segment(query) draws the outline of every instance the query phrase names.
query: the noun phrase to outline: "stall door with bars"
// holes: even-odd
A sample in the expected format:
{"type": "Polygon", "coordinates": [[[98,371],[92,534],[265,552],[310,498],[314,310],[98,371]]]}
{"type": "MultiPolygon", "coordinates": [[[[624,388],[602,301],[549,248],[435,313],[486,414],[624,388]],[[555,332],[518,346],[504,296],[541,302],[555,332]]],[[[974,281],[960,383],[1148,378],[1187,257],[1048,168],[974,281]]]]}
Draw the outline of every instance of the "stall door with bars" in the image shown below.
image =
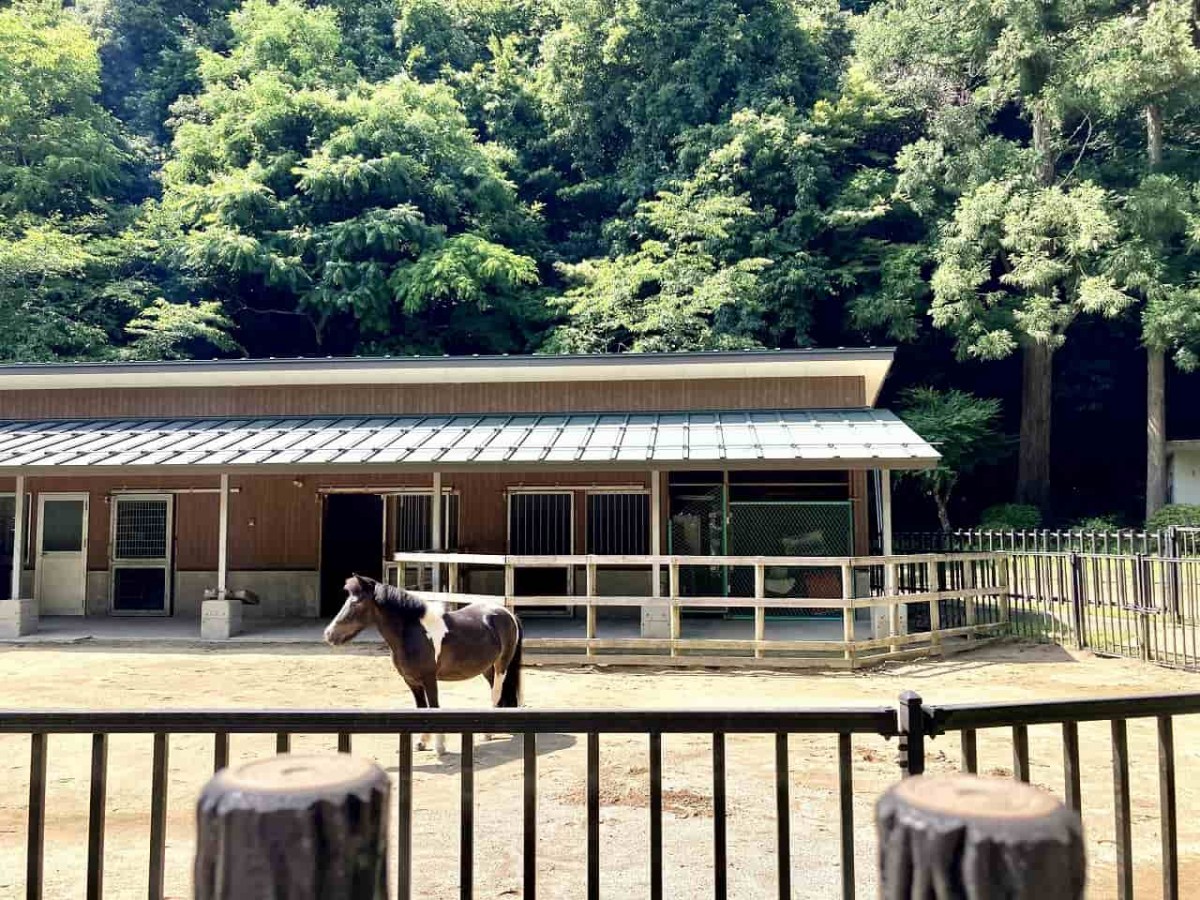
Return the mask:
{"type": "Polygon", "coordinates": [[[171,614],[172,586],[173,497],[169,495],[132,495],[113,497],[110,551],[110,612],[114,615],[166,616],[171,614]]]}
{"type": "MultiPolygon", "coordinates": [[[[570,491],[548,492],[522,492],[509,493],[508,553],[517,556],[562,556],[572,554],[574,545],[574,496],[570,491]]],[[[517,568],[514,575],[514,588],[517,595],[530,596],[565,596],[571,593],[571,567],[517,568]]]]}
{"type": "MultiPolygon", "coordinates": [[[[400,585],[412,590],[428,590],[433,588],[433,566],[405,564],[402,568],[393,563],[394,553],[416,553],[432,551],[432,491],[389,494],[385,498],[385,548],[384,573],[389,583],[400,585]]],[[[441,551],[453,551],[458,549],[459,495],[445,490],[442,498],[441,551]]]]}
{"type": "Polygon", "coordinates": [[[35,583],[35,593],[41,615],[84,615],[86,610],[87,542],[89,498],[85,493],[65,494],[40,494],[37,522],[38,532],[35,583]]]}

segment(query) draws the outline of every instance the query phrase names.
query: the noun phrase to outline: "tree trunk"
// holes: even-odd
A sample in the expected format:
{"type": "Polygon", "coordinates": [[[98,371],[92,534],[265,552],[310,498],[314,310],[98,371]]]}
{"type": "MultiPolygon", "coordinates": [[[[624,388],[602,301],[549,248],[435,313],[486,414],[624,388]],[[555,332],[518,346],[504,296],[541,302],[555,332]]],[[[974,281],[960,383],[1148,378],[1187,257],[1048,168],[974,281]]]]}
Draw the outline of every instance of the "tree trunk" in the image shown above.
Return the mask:
{"type": "Polygon", "coordinates": [[[388,900],[386,854],[389,782],[387,776],[375,763],[346,755],[304,756],[284,754],[218,772],[203,789],[197,805],[197,840],[194,873],[194,900],[236,900],[240,898],[287,898],[291,900],[388,900]]]}
{"type": "Polygon", "coordinates": [[[932,495],[936,505],[938,518],[941,529],[943,533],[948,533],[951,529],[951,525],[948,510],[948,497],[935,490],[932,495]]]}
{"type": "Polygon", "coordinates": [[[946,776],[913,776],[899,783],[879,799],[876,812],[881,900],[951,900],[970,897],[974,900],[1003,900],[1039,897],[1078,900],[1083,897],[1086,879],[1085,851],[1080,817],[1046,792],[1014,780],[954,775],[946,776]]]}
{"type": "Polygon", "coordinates": [[[1147,351],[1147,459],[1146,514],[1147,518],[1155,514],[1166,502],[1165,381],[1165,352],[1148,346],[1147,351]]]}
{"type": "Polygon", "coordinates": [[[1048,508],[1050,495],[1051,403],[1053,380],[1053,348],[1044,343],[1032,342],[1024,346],[1022,359],[1023,371],[1022,396],[1017,492],[1017,502],[1032,504],[1044,510],[1048,508]]]}
{"type": "MultiPolygon", "coordinates": [[[[1166,456],[1165,433],[1166,406],[1165,401],[1165,351],[1147,346],[1147,449],[1146,514],[1148,519],[1166,503],[1166,456]]],[[[1155,104],[1148,104],[1145,110],[1147,129],[1147,155],[1149,168],[1153,172],[1161,167],[1163,155],[1163,127],[1161,109],[1155,104]]]]}
{"type": "Polygon", "coordinates": [[[1037,175],[1041,185],[1048,186],[1053,184],[1055,178],[1056,162],[1052,140],[1052,128],[1041,102],[1035,102],[1033,106],[1032,119],[1032,141],[1037,159],[1037,175]]]}
{"type": "Polygon", "coordinates": [[[1147,157],[1150,170],[1155,171],[1161,167],[1163,159],[1163,125],[1161,108],[1155,104],[1148,104],[1145,109],[1145,114],[1147,129],[1147,157]]]}

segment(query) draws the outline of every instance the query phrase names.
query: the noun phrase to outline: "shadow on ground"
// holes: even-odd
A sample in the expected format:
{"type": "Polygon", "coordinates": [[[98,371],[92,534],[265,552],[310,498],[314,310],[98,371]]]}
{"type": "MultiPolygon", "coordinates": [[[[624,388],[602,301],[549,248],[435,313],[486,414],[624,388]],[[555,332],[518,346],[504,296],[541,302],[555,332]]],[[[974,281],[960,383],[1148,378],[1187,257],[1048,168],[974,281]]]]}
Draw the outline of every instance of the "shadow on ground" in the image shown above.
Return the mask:
{"type": "MultiPolygon", "coordinates": [[[[478,771],[492,768],[521,759],[523,755],[523,740],[521,735],[502,735],[485,742],[480,735],[476,735],[474,746],[474,769],[478,771]]],[[[446,752],[440,759],[431,751],[414,751],[413,771],[442,775],[458,775],[461,771],[461,753],[452,750],[455,735],[447,735],[448,747],[446,752]]],[[[574,735],[554,733],[539,733],[536,738],[537,755],[542,756],[572,747],[578,742],[574,735]]],[[[388,767],[388,773],[397,773],[398,767],[388,767]]]]}

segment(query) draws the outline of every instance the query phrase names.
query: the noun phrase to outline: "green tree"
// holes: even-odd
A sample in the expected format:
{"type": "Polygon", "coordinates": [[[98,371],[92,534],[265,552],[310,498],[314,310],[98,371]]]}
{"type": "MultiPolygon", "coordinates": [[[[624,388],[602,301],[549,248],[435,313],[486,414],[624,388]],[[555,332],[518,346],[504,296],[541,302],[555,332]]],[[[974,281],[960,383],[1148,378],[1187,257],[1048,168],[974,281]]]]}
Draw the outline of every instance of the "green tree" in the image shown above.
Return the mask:
{"type": "Polygon", "coordinates": [[[903,476],[918,483],[935,504],[940,525],[943,531],[949,531],[951,527],[949,508],[953,493],[961,477],[980,467],[995,462],[1003,448],[1003,441],[997,425],[1001,408],[999,401],[956,390],[943,391],[928,387],[916,387],[901,394],[899,412],[905,422],[923,438],[936,446],[942,457],[936,468],[914,471],[903,476]]]}
{"type": "Polygon", "coordinates": [[[308,8],[293,0],[250,0],[229,20],[233,38],[229,53],[202,52],[200,73],[204,88],[177,128],[173,156],[165,169],[164,213],[174,223],[177,258],[230,310],[303,316],[311,321],[319,342],[331,328],[352,328],[354,347],[409,352],[521,351],[542,315],[536,262],[523,251],[538,240],[537,217],[518,200],[498,161],[500,152],[477,141],[449,87],[422,84],[403,75],[369,84],[346,58],[336,12],[328,8],[308,8]]]}
{"type": "Polygon", "coordinates": [[[0,139],[0,359],[37,360],[64,357],[100,358],[139,353],[152,340],[166,352],[181,353],[200,344],[228,346],[221,318],[213,308],[183,304],[167,307],[157,275],[153,248],[136,227],[136,169],[140,160],[115,120],[98,103],[100,66],[96,46],[81,20],[52,2],[24,2],[0,11],[0,139]],[[204,321],[207,331],[173,334],[158,327],[166,312],[177,325],[187,320],[204,321]]]}
{"type": "Polygon", "coordinates": [[[1115,315],[1129,303],[1099,263],[1116,238],[1111,199],[1096,186],[1059,171],[1059,156],[1069,147],[1061,126],[1075,112],[1079,73],[1070,63],[1078,44],[1109,8],[1105,2],[1009,0],[946,5],[932,0],[893,0],[870,9],[861,34],[860,57],[868,73],[930,117],[930,137],[914,143],[901,157],[900,195],[935,216],[952,202],[950,221],[938,230],[932,308],[934,325],[952,330],[962,356],[996,360],[1020,351],[1023,363],[1018,499],[1045,507],[1049,501],[1051,414],[1054,354],[1065,339],[1067,328],[1082,311],[1115,315]]]}
{"type": "Polygon", "coordinates": [[[1200,108],[1200,24],[1196,20],[1198,9],[1191,0],[1157,0],[1143,8],[1125,9],[1089,32],[1079,54],[1080,81],[1088,104],[1119,127],[1138,115],[1145,121],[1145,171],[1126,199],[1124,241],[1114,259],[1114,271],[1123,283],[1143,301],[1143,340],[1147,354],[1147,470],[1146,517],[1152,516],[1166,501],[1166,433],[1165,364],[1168,351],[1180,351],[1177,360],[1185,369],[1196,367],[1191,351],[1200,340],[1194,326],[1200,318],[1200,291],[1195,278],[1197,241],[1195,196],[1198,167],[1185,161],[1200,148],[1188,142],[1195,114],[1200,108]],[[1174,171],[1165,173],[1164,154],[1168,124],[1178,151],[1174,171]]]}

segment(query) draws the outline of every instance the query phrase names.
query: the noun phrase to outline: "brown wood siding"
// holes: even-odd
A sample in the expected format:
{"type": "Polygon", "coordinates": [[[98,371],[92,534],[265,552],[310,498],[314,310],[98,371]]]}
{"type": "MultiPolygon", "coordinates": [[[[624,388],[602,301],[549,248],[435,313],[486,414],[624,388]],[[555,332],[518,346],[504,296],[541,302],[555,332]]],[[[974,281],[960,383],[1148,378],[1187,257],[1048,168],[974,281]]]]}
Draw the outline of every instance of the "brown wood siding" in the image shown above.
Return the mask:
{"type": "Polygon", "coordinates": [[[865,382],[862,376],[843,377],[571,382],[484,384],[311,386],[193,389],[119,389],[28,391],[0,391],[0,419],[22,419],[88,417],[250,416],[254,415],[401,414],[644,411],[775,408],[851,408],[865,406],[865,382]]]}
{"type": "MultiPolygon", "coordinates": [[[[229,549],[231,570],[315,570],[319,569],[323,488],[381,489],[430,486],[430,476],[409,474],[305,477],[297,484],[291,476],[231,476],[231,487],[238,491],[230,496],[229,549]]],[[[519,487],[572,490],[575,496],[575,553],[585,552],[586,488],[616,485],[649,488],[649,474],[613,472],[547,473],[455,473],[444,476],[444,487],[459,493],[459,549],[466,552],[503,553],[507,551],[507,491],[519,487]]],[[[90,493],[89,570],[109,569],[110,506],[106,499],[116,490],[212,489],[218,485],[215,476],[131,477],[123,478],[29,478],[27,488],[34,496],[34,519],[38,493],[83,492],[90,493]]],[[[175,496],[175,564],[178,571],[215,571],[217,567],[219,497],[214,493],[194,494],[180,493],[175,496]]],[[[868,552],[869,512],[866,500],[867,472],[851,472],[851,496],[854,500],[855,552],[868,552]]],[[[665,477],[663,501],[663,530],[667,529],[665,477]]],[[[12,490],[12,480],[0,480],[0,490],[12,490]]]]}
{"type": "Polygon", "coordinates": [[[867,482],[868,474],[865,470],[854,470],[849,473],[854,532],[854,554],[859,555],[866,555],[870,553],[870,510],[868,500],[867,482]]]}

